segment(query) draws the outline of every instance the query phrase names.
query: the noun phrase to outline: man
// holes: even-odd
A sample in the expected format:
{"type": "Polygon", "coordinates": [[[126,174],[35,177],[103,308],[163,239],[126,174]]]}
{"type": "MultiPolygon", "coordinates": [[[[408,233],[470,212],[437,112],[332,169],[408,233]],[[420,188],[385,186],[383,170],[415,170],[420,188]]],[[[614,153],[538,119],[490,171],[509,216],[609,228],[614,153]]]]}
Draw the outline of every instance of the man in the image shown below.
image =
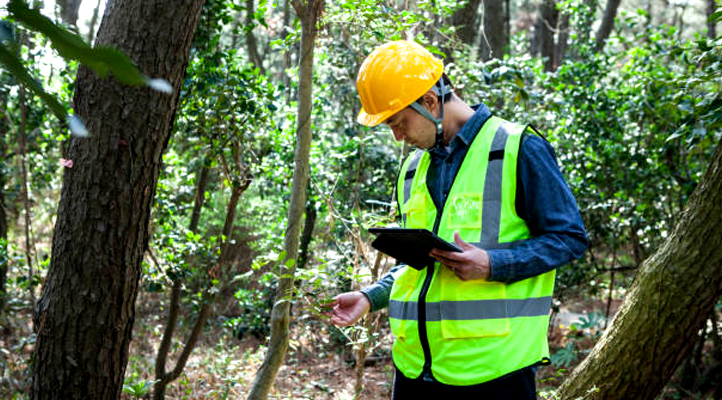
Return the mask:
{"type": "Polygon", "coordinates": [[[398,178],[396,193],[403,224],[407,228],[425,228],[458,245],[463,252],[451,252],[435,249],[429,254],[439,262],[420,270],[399,265],[378,282],[362,290],[336,296],[330,322],[340,326],[351,325],[368,312],[389,306],[390,326],[396,338],[393,348],[395,371],[393,399],[429,398],[434,394],[489,399],[535,399],[535,367],[548,363],[549,352],[546,336],[556,268],[581,256],[588,244],[576,203],[558,168],[551,146],[527,126],[514,124],[492,116],[484,104],[473,109],[453,94],[441,62],[415,42],[399,41],[379,46],[363,62],[356,82],[362,106],[358,121],[370,127],[386,122],[396,138],[418,147],[404,162],[398,178]]]}

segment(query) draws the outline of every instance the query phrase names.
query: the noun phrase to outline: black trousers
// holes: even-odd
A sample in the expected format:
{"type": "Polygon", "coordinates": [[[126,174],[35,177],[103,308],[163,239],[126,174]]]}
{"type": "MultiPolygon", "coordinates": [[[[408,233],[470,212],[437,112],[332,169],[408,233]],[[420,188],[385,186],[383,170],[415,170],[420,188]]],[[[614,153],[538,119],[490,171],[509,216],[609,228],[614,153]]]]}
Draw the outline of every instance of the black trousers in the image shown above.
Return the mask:
{"type": "Polygon", "coordinates": [[[535,375],[536,367],[527,367],[491,381],[476,385],[468,386],[458,386],[448,385],[434,381],[430,382],[424,381],[420,378],[412,379],[406,377],[396,368],[393,389],[392,400],[417,400],[432,399],[438,396],[444,396],[439,399],[455,399],[512,400],[536,400],[535,375]]]}

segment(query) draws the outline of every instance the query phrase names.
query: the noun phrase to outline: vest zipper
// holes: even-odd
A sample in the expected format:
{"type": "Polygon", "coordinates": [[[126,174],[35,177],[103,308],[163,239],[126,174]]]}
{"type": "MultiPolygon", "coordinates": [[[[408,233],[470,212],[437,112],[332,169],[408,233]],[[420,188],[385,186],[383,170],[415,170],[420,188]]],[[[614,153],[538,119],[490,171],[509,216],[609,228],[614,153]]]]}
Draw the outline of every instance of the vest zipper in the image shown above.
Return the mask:
{"type": "Polygon", "coordinates": [[[428,382],[433,382],[434,380],[431,370],[431,359],[430,348],[428,340],[426,325],[426,296],[435,271],[435,264],[432,263],[431,265],[427,266],[427,273],[420,292],[418,304],[418,322],[420,340],[424,355],[424,364],[421,376],[422,380],[428,382]]]}
{"type": "MultiPolygon", "coordinates": [[[[426,325],[426,298],[430,285],[432,279],[435,273],[435,262],[427,266],[427,273],[419,295],[418,306],[418,316],[419,336],[424,356],[424,364],[421,375],[422,380],[428,382],[433,382],[435,379],[431,371],[431,357],[426,325]]],[[[443,208],[441,212],[437,212],[437,216],[434,224],[433,231],[436,235],[438,231],[443,211],[443,208]]]]}

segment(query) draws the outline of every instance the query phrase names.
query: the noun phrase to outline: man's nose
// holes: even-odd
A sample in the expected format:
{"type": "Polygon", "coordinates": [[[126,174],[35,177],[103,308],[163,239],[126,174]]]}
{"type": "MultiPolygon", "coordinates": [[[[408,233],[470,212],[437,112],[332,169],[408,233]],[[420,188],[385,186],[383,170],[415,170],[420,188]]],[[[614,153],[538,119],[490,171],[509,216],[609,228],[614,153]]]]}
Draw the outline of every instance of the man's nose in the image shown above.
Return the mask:
{"type": "Polygon", "coordinates": [[[404,136],[402,130],[398,128],[392,128],[392,130],[394,137],[396,141],[400,141],[403,140],[404,136]]]}

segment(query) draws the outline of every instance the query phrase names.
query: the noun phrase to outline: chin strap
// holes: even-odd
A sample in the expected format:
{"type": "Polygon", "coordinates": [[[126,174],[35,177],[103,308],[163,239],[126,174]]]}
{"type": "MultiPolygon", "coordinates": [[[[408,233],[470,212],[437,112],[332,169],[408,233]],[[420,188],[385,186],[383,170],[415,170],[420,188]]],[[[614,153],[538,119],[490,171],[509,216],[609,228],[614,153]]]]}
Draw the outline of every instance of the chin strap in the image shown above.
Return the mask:
{"type": "Polygon", "coordinates": [[[440,111],[439,118],[434,118],[432,114],[427,111],[421,104],[415,102],[410,105],[411,107],[423,116],[435,124],[436,129],[435,142],[433,147],[443,146],[443,131],[442,122],[444,114],[444,98],[446,94],[451,93],[451,87],[445,84],[441,78],[431,89],[437,96],[440,102],[440,111]]]}

